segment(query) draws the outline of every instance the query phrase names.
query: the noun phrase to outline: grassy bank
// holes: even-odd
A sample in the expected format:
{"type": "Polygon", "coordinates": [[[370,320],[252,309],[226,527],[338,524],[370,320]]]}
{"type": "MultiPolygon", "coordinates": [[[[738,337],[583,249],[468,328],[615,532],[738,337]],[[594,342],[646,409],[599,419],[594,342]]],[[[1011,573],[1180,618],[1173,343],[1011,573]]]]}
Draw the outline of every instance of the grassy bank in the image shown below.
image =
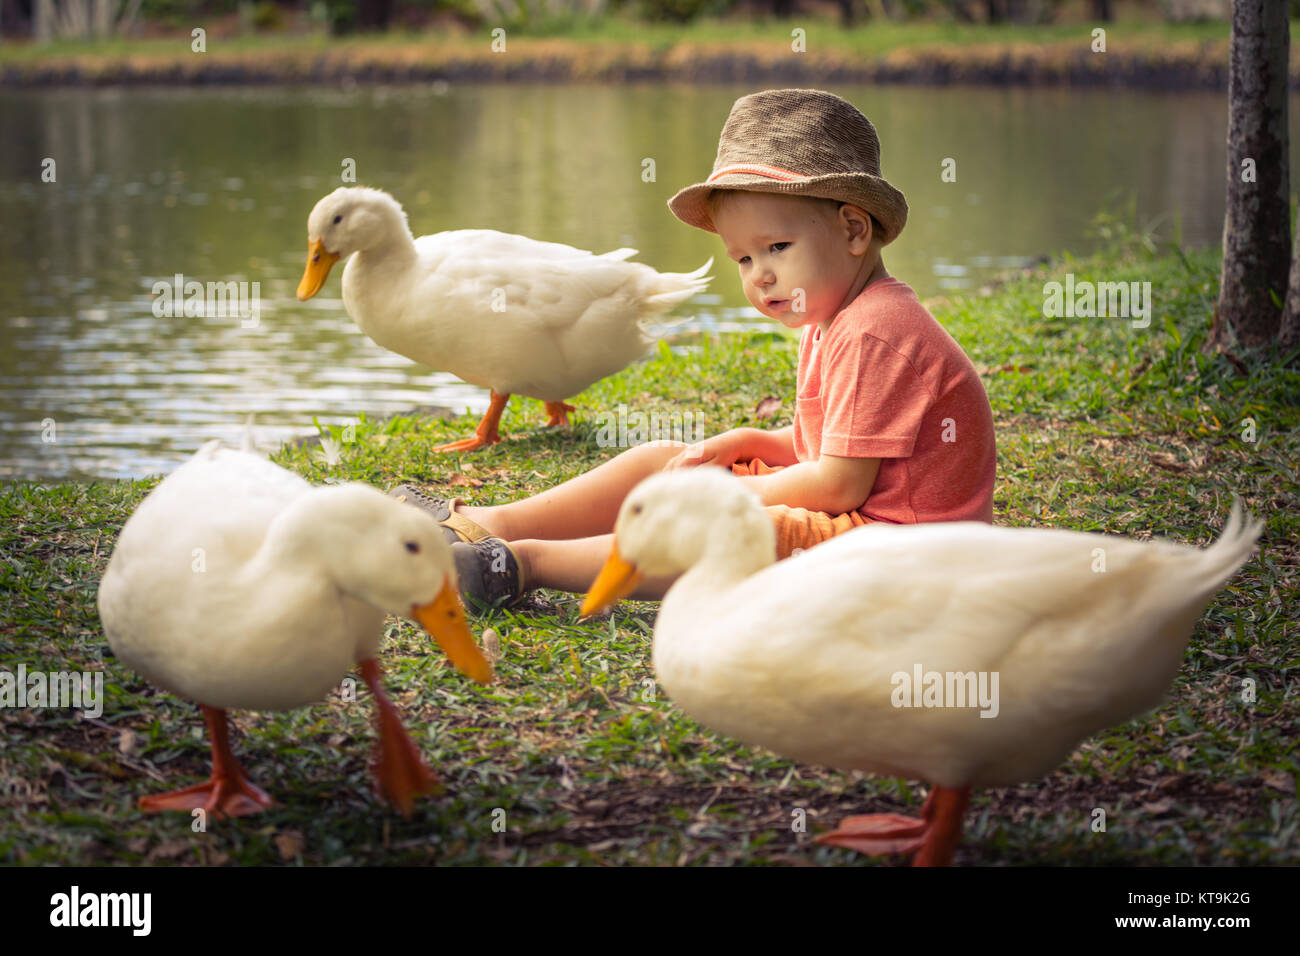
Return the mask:
{"type": "MultiPolygon", "coordinates": [[[[195,835],[186,816],[144,817],[133,808],[140,795],[195,782],[207,774],[207,745],[196,709],[147,685],[108,654],[96,616],[95,591],[119,527],[155,481],[9,487],[0,493],[1,669],[105,670],[108,699],[102,719],[89,723],[53,710],[0,710],[0,863],[337,863],[870,864],[791,832],[792,809],[804,808],[814,833],[848,812],[916,811],[924,793],[914,783],[800,766],[703,731],[647,685],[654,603],[625,603],[609,618],[579,624],[576,596],[538,591],[527,607],[474,621],[501,635],[497,684],[481,690],[458,677],[414,625],[391,619],[382,657],[392,695],[448,788],[405,822],[372,798],[366,764],[372,742],[369,702],[329,701],[287,714],[234,714],[236,752],[280,804],[262,816],[218,823],[195,835]],[[491,829],[496,810],[505,810],[506,832],[491,829]]],[[[1207,542],[1218,533],[1234,493],[1268,522],[1261,552],[1214,601],[1192,640],[1170,700],[1153,713],[1090,738],[1060,769],[1039,782],[975,793],[958,864],[1191,864],[1300,862],[1294,741],[1300,718],[1297,562],[1300,525],[1300,375],[1264,368],[1242,377],[1229,360],[1200,354],[1218,272],[1213,254],[1151,256],[1131,244],[1096,258],[1053,265],[1049,277],[1153,282],[1155,310],[1150,329],[1133,330],[1125,320],[1055,320],[1042,317],[1044,272],[1003,285],[990,295],[934,302],[933,309],[984,373],[998,427],[997,521],[1207,542]],[[1088,829],[1097,806],[1108,813],[1106,833],[1088,829]],[[1256,680],[1258,700],[1241,702],[1241,681],[1256,680]],[[1245,418],[1255,420],[1255,442],[1242,440],[1245,418]]],[[[584,393],[572,431],[543,434],[539,403],[514,399],[503,422],[512,439],[471,457],[432,458],[429,447],[472,430],[473,418],[410,417],[362,424],[334,466],[309,446],[281,450],[274,459],[314,480],[359,479],[383,487],[408,479],[485,504],[536,492],[611,455],[596,444],[597,414],[617,407],[703,414],[709,429],[789,423],[794,383],[795,339],[783,332],[683,341],[584,393]],[[769,394],[785,398],[775,418],[757,422],[754,407],[769,394]]]]}
{"type": "MultiPolygon", "coordinates": [[[[1228,29],[1225,23],[1191,24],[1120,22],[1106,26],[1106,53],[1093,53],[1091,25],[995,26],[946,23],[880,23],[845,29],[833,22],[799,18],[783,23],[705,21],[688,26],[636,23],[615,19],[567,24],[561,34],[507,32],[504,52],[493,51],[491,30],[337,38],[315,35],[209,36],[205,53],[193,53],[189,28],[172,38],[0,46],[0,82],[9,87],[151,83],[319,83],[351,79],[364,82],[469,81],[609,81],[880,82],[1116,85],[1226,89],[1228,29]],[[794,51],[794,30],[803,30],[804,50],[794,51]]],[[[1300,87],[1300,49],[1292,56],[1292,82],[1300,87]]]]}

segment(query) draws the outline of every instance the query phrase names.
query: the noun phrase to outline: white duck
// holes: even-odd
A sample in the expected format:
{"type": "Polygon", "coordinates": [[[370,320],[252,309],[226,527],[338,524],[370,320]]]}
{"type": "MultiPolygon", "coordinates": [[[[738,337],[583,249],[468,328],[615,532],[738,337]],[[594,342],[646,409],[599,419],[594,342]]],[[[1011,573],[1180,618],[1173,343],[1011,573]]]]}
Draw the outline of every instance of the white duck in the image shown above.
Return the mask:
{"type": "Polygon", "coordinates": [[[1218,541],[1208,549],[1057,530],[1000,528],[978,523],[863,526],[776,564],[774,528],[757,499],[740,481],[719,469],[701,468],[652,476],[627,495],[616,523],[614,552],[582,606],[584,615],[607,607],[629,592],[641,575],[682,575],[666,593],[655,625],[653,663],[661,684],[684,711],[715,730],[808,763],[925,780],[934,785],[920,820],[889,814],[850,818],[818,841],[871,853],[918,851],[916,865],[949,864],[972,786],[1003,786],[1044,775],[1061,762],[1087,736],[1158,705],[1178,669],[1190,634],[1209,600],[1250,556],[1263,523],[1242,522],[1236,505],[1218,541]]]}
{"type": "Polygon", "coordinates": [[[472,437],[440,446],[436,451],[467,451],[500,441],[498,423],[511,393],[544,400],[550,425],[566,425],[573,407],[563,401],[642,356],[653,341],[642,325],[706,288],[712,259],[692,273],[659,273],[647,265],[625,261],[637,251],[625,248],[599,255],[565,245],[489,230],[458,230],[412,238],[403,207],[386,192],[366,187],[341,187],[318,201],[308,218],[309,255],[296,297],[304,301],[318,293],[335,261],[355,253],[345,267],[342,286],[344,305],[361,330],[379,345],[491,391],[490,406],[472,437]]]}
{"type": "Polygon", "coordinates": [[[206,783],[173,793],[142,798],[145,811],[205,809],[218,815],[244,815],[271,805],[271,798],[249,780],[228,746],[226,709],[283,710],[318,701],[335,689],[356,661],[375,698],[380,741],[374,771],[379,788],[407,815],[415,796],[438,786],[382,689],[377,655],[385,612],[414,617],[431,632],[457,667],[476,681],[487,682],[492,674],[466,625],[448,547],[436,523],[427,515],[360,483],[315,488],[302,478],[246,450],[232,450],[210,442],[150,492],[123,527],[100,585],[98,607],[107,639],[118,658],[153,683],[200,704],[211,734],[213,774],[206,783]]]}

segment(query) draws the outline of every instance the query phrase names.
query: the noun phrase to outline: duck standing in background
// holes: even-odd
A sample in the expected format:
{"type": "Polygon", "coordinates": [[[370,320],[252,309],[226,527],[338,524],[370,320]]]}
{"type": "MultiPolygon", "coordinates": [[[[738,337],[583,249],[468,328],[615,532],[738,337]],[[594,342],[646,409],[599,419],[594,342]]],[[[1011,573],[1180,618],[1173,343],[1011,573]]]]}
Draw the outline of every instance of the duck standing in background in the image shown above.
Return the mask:
{"type": "Polygon", "coordinates": [[[308,218],[309,254],[296,297],[305,301],[318,293],[335,262],[351,255],[342,279],[343,304],[360,329],[380,346],[491,391],[490,405],[472,437],[439,446],[436,451],[470,451],[499,441],[499,421],[511,393],[544,400],[550,426],[568,424],[567,413],[576,409],[564,401],[642,356],[653,341],[643,326],[707,287],[712,259],[692,273],[659,273],[647,265],[627,261],[637,250],[625,248],[599,255],[565,245],[489,230],[456,230],[413,238],[402,206],[384,191],[366,187],[341,187],[318,201],[308,218]]]}
{"type": "Polygon", "coordinates": [[[914,865],[948,865],[957,845],[971,788],[1011,785],[1049,773],[1087,736],[1159,705],[1177,672],[1192,630],[1210,600],[1250,557],[1263,522],[1243,522],[1236,504],[1219,539],[1209,549],[1060,530],[1003,528],[975,522],[919,525],[868,525],[837,536],[795,557],[775,563],[775,529],[757,499],[738,479],[719,469],[699,468],[653,475],[627,495],[616,522],[614,552],[583,603],[582,614],[595,613],[629,593],[641,576],[681,576],[665,594],[654,629],[653,662],[658,679],[683,711],[714,730],[806,763],[928,781],[933,786],[920,820],[892,814],[851,817],[817,841],[873,854],[915,852],[914,865]],[[961,688],[961,699],[944,699],[948,687],[961,688]]]}
{"type": "Polygon", "coordinates": [[[108,642],[119,659],[154,684],[201,705],[211,736],[213,771],[208,782],[178,792],[142,798],[145,811],[204,809],[221,817],[256,813],[273,801],[247,777],[228,744],[226,709],[285,710],[316,702],[335,690],[355,662],[372,691],[377,711],[379,746],[373,769],[378,787],[407,816],[416,796],[438,786],[383,690],[377,655],[385,612],[415,618],[433,635],[456,667],[476,681],[487,683],[492,675],[466,624],[449,549],[437,524],[425,514],[360,483],[319,487],[247,450],[230,450],[214,440],[166,478],[144,500],[122,528],[100,585],[97,604],[108,642]]]}

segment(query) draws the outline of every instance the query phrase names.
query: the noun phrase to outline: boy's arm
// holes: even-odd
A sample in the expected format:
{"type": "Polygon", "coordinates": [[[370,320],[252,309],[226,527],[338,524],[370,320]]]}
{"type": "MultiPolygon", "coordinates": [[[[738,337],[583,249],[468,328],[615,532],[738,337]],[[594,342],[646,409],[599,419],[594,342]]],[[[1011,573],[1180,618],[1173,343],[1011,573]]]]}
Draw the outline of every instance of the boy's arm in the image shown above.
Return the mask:
{"type": "Polygon", "coordinates": [[[733,429],[700,442],[687,446],[665,466],[665,470],[709,464],[726,467],[736,461],[757,458],[772,466],[793,465],[797,460],[793,446],[793,425],[772,432],[754,428],[733,429]]]}
{"type": "Polygon", "coordinates": [[[798,460],[793,447],[793,424],[777,430],[766,430],[753,428],[735,429],[744,434],[743,454],[740,456],[745,459],[757,458],[774,467],[795,465],[798,460]]]}
{"type": "Polygon", "coordinates": [[[818,461],[795,464],[768,475],[740,477],[761,499],[764,505],[782,504],[835,515],[855,510],[867,500],[876,479],[881,458],[850,458],[822,455],[818,461]]]}

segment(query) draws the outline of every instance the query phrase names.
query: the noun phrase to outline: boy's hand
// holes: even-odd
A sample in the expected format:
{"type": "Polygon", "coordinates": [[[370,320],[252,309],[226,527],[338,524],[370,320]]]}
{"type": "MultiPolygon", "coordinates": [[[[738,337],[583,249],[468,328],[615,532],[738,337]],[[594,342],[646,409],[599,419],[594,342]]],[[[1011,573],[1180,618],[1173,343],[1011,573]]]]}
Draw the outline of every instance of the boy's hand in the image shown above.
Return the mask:
{"type": "Polygon", "coordinates": [[[664,471],[707,464],[728,468],[743,454],[742,437],[735,431],[730,431],[694,444],[687,446],[664,466],[664,471]]]}

